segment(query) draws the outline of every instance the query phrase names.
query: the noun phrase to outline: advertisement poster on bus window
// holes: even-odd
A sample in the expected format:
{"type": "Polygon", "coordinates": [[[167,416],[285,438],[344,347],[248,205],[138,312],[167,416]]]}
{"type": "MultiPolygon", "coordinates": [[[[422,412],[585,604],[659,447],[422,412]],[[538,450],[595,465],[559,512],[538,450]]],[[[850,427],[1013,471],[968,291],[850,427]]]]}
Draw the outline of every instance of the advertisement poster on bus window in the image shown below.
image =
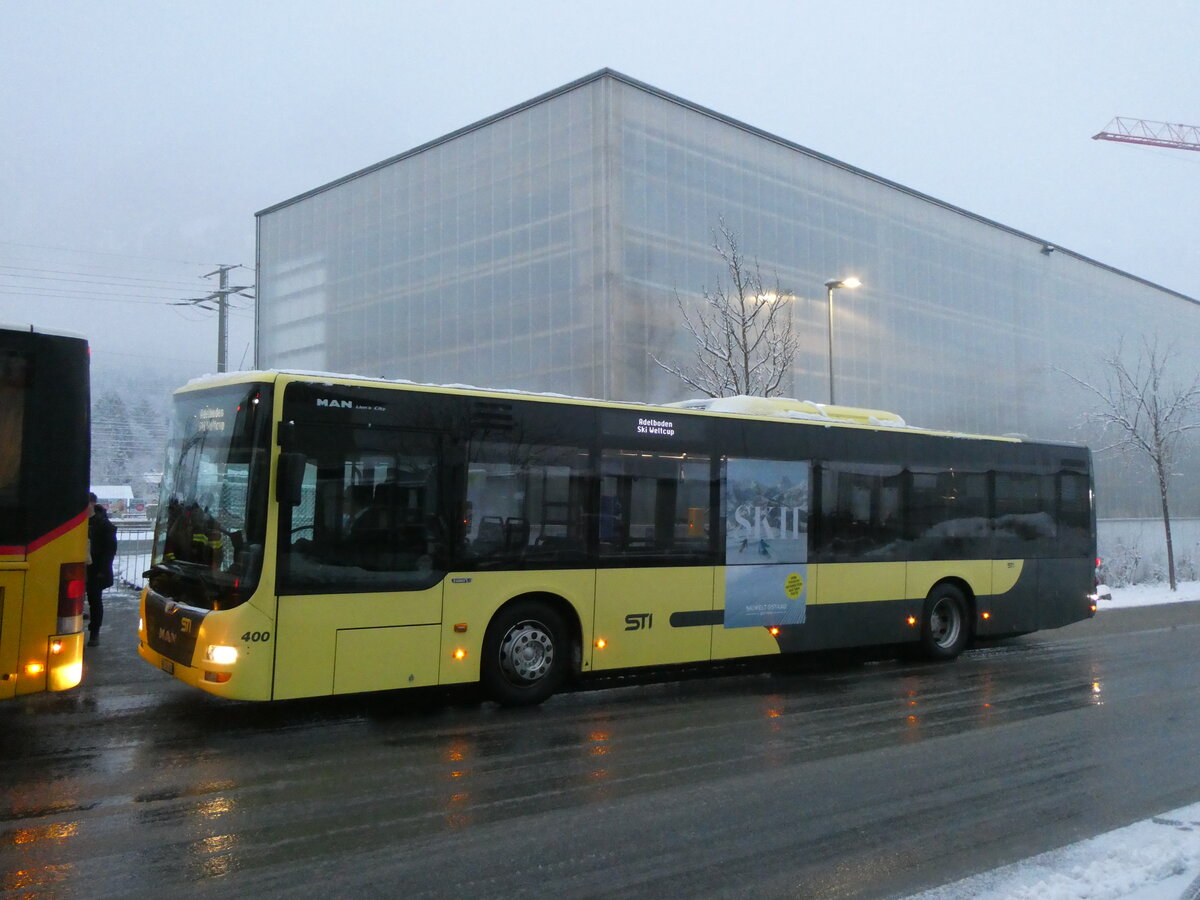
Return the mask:
{"type": "Polygon", "coordinates": [[[810,462],[744,459],[727,459],[724,504],[726,520],[726,574],[724,628],[803,624],[805,620],[808,577],[807,569],[810,462]]]}

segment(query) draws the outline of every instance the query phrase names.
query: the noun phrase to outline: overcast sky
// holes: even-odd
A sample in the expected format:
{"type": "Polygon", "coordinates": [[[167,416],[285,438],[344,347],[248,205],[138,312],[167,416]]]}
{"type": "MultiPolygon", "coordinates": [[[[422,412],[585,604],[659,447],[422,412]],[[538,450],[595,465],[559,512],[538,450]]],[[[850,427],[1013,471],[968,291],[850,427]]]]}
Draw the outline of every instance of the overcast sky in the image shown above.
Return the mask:
{"type": "MultiPolygon", "coordinates": [[[[215,370],[216,314],[174,304],[216,288],[202,277],[221,264],[254,264],[254,212],[417,145],[606,66],[820,152],[1183,293],[1200,299],[1200,153],[1090,140],[1116,114],[1200,126],[1200,4],[1194,0],[1003,0],[886,0],[510,2],[258,0],[172,2],[0,0],[0,322],[73,330],[90,338],[96,365],[171,365],[184,377],[215,370]]],[[[252,364],[252,319],[248,301],[234,311],[229,348],[232,367],[252,364]]],[[[230,278],[249,284],[254,272],[240,268],[230,278]]]]}

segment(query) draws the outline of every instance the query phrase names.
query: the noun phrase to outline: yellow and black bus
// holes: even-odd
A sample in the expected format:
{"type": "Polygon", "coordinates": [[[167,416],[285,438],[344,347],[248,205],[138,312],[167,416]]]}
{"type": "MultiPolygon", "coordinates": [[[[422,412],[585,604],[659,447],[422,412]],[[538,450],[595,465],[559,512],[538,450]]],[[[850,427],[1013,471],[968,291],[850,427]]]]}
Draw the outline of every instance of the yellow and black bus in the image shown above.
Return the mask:
{"type": "Polygon", "coordinates": [[[1094,614],[1095,531],[1090,453],[1082,446],[937,433],[908,427],[889,414],[774,399],[741,398],[652,406],[297,373],[257,372],[204,380],[177,391],[151,569],[141,603],[140,653],[147,661],[189,684],[226,697],[264,700],[479,682],[490,697],[504,704],[537,703],[574,678],[596,672],[848,647],[910,644],[935,658],[952,659],[973,639],[1066,625],[1094,614]]]}
{"type": "Polygon", "coordinates": [[[0,699],[49,690],[65,690],[79,684],[82,675],[83,629],[87,540],[87,507],[90,453],[88,344],[83,338],[26,329],[0,328],[0,699]]]}

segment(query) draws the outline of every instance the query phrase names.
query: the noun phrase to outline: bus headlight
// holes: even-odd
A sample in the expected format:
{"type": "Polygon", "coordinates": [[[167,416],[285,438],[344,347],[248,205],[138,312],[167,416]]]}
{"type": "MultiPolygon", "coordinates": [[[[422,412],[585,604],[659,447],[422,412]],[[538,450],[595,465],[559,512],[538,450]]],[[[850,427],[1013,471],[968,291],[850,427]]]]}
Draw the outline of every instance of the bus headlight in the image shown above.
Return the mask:
{"type": "Polygon", "coordinates": [[[237,663],[238,653],[237,648],[225,645],[208,645],[206,653],[206,660],[213,663],[223,665],[231,665],[237,663]]]}

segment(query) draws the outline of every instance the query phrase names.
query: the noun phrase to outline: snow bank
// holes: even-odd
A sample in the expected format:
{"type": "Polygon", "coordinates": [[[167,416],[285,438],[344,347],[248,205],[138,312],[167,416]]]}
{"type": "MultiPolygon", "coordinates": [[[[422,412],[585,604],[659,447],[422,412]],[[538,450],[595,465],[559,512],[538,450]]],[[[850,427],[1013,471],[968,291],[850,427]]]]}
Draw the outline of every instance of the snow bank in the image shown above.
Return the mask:
{"type": "Polygon", "coordinates": [[[913,896],[912,900],[1086,900],[1179,900],[1200,891],[1200,802],[1054,851],[913,896]]]}
{"type": "Polygon", "coordinates": [[[1172,592],[1166,583],[1132,585],[1120,588],[1111,588],[1111,600],[1100,599],[1098,606],[1098,613],[1111,609],[1146,606],[1170,603],[1200,601],[1200,581],[1177,582],[1177,591],[1172,592]]]}

